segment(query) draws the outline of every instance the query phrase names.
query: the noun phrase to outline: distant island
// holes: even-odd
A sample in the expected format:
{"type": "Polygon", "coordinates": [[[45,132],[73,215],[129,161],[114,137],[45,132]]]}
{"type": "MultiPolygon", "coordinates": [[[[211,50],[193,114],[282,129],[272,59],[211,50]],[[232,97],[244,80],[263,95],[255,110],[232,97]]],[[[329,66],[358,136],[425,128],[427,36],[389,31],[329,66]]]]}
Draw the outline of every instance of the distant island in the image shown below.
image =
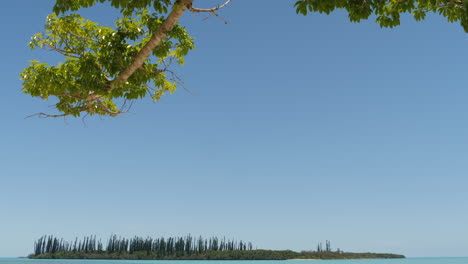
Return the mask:
{"type": "Polygon", "coordinates": [[[27,257],[34,259],[114,259],[137,260],[278,260],[301,259],[372,259],[395,258],[406,258],[402,255],[385,253],[360,253],[344,252],[339,249],[332,251],[330,241],[326,241],[324,249],[321,242],[314,251],[305,251],[297,252],[290,250],[273,250],[257,249],[249,242],[238,241],[214,237],[207,239],[201,237],[195,238],[189,235],[185,237],[153,238],[136,237],[128,239],[112,235],[107,242],[106,246],[94,236],[85,237],[81,240],[76,239],[70,242],[51,236],[43,236],[34,243],[34,253],[27,257]]]}

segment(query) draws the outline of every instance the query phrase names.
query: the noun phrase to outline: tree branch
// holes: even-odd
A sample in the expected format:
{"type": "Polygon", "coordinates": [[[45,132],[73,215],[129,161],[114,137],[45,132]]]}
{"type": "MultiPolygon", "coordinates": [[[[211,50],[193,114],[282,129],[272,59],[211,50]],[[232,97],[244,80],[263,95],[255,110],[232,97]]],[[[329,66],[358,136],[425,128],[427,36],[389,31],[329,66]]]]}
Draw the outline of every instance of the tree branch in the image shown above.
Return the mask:
{"type": "Polygon", "coordinates": [[[223,8],[229,4],[232,0],[227,0],[225,3],[216,7],[208,9],[204,9],[198,8],[190,7],[190,11],[193,12],[208,12],[212,13],[218,10],[223,8]]]}
{"type": "Polygon", "coordinates": [[[110,84],[109,90],[113,90],[117,86],[123,83],[137,70],[142,66],[144,62],[149,56],[154,49],[161,44],[162,40],[166,35],[170,31],[175,27],[183,13],[192,6],[193,0],[178,0],[174,5],[172,10],[166,19],[145,45],[134,58],[133,62],[122,72],[110,84]]]}
{"type": "Polygon", "coordinates": [[[73,51],[69,51],[58,48],[56,46],[49,44],[47,44],[47,47],[54,51],[55,51],[65,56],[66,56],[77,58],[81,58],[79,57],[83,54],[79,54],[73,51]]]}
{"type": "Polygon", "coordinates": [[[39,118],[54,117],[52,118],[60,117],[64,117],[70,115],[68,114],[63,114],[53,115],[44,113],[40,112],[42,113],[38,113],[24,117],[26,118],[30,118],[36,116],[38,116],[39,118]]]}

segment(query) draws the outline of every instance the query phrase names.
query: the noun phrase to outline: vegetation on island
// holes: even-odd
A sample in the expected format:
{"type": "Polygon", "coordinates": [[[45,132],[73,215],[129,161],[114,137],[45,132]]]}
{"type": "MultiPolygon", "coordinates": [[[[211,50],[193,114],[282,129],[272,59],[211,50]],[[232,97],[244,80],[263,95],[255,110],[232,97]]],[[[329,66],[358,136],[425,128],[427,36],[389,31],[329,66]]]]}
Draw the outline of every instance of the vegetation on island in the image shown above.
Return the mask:
{"type": "Polygon", "coordinates": [[[330,242],[326,241],[325,250],[320,242],[315,251],[307,251],[297,252],[290,250],[267,250],[254,248],[253,243],[223,238],[212,237],[207,239],[200,237],[196,238],[190,235],[184,237],[154,238],[134,237],[130,239],[119,237],[112,235],[104,246],[101,239],[97,240],[95,236],[88,236],[80,240],[77,238],[72,242],[52,236],[43,236],[34,243],[34,252],[28,258],[43,259],[148,259],[171,260],[275,260],[298,259],[359,259],[382,258],[404,258],[404,255],[373,253],[356,253],[344,252],[339,249],[333,252],[330,242]]]}

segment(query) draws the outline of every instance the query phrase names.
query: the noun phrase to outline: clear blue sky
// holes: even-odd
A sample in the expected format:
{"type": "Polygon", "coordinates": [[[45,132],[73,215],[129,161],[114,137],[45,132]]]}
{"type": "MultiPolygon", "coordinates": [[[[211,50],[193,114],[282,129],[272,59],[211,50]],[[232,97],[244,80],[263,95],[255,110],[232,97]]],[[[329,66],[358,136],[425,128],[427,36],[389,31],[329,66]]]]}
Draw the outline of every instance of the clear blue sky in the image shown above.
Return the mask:
{"type": "MultiPolygon", "coordinates": [[[[204,16],[187,14],[183,20],[196,40],[196,48],[179,71],[192,94],[181,89],[158,104],[146,99],[135,104],[131,114],[117,118],[88,118],[85,125],[81,119],[24,119],[26,115],[52,110],[46,102],[22,94],[19,73],[30,59],[55,60],[49,51],[29,51],[27,44],[31,35],[42,30],[43,22],[54,1],[23,0],[2,2],[0,21],[2,32],[0,74],[2,82],[0,156],[0,256],[23,256],[31,252],[34,239],[46,233],[68,238],[92,234],[106,238],[112,233],[123,235],[218,235],[251,241],[260,248],[310,250],[320,241],[331,240],[333,247],[349,251],[395,252],[413,256],[468,256],[468,111],[467,36],[459,25],[447,23],[442,17],[431,16],[423,23],[404,18],[401,26],[394,29],[381,29],[372,20],[352,25],[340,11],[329,16],[314,14],[305,17],[294,14],[293,1],[235,0],[220,13],[228,25],[213,17],[204,21],[204,16]]],[[[101,7],[84,11],[86,15],[104,23],[116,18],[116,13],[101,7]]],[[[210,6],[212,1],[197,1],[200,6],[210,6]]]]}

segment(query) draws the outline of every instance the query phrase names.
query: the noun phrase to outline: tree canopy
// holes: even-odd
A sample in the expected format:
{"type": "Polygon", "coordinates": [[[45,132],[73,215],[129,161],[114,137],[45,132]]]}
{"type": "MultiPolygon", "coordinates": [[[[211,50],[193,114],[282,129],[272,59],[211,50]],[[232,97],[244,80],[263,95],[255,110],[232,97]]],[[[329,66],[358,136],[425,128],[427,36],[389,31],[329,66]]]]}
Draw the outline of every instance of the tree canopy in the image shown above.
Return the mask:
{"type": "MultiPolygon", "coordinates": [[[[55,51],[63,56],[63,61],[56,66],[34,60],[21,73],[24,93],[44,99],[55,96],[57,114],[38,113],[39,116],[79,116],[83,114],[116,116],[126,111],[133,100],[148,97],[159,101],[164,94],[174,92],[180,84],[180,80],[171,68],[175,64],[184,65],[184,58],[194,47],[194,41],[179,21],[184,12],[207,12],[215,14],[218,10],[227,6],[231,0],[225,2],[218,6],[205,9],[194,7],[196,0],[56,0],[52,14],[47,17],[44,32],[33,35],[29,44],[32,49],[40,48],[55,51]],[[104,27],[73,12],[105,1],[122,14],[113,27],[104,27]]],[[[329,14],[338,9],[346,10],[350,21],[356,22],[373,17],[381,27],[393,27],[399,25],[401,15],[405,13],[412,14],[416,20],[423,20],[428,12],[442,15],[450,22],[459,22],[468,33],[468,0],[299,0],[295,2],[296,13],[304,15],[316,12],[329,14]]]]}

